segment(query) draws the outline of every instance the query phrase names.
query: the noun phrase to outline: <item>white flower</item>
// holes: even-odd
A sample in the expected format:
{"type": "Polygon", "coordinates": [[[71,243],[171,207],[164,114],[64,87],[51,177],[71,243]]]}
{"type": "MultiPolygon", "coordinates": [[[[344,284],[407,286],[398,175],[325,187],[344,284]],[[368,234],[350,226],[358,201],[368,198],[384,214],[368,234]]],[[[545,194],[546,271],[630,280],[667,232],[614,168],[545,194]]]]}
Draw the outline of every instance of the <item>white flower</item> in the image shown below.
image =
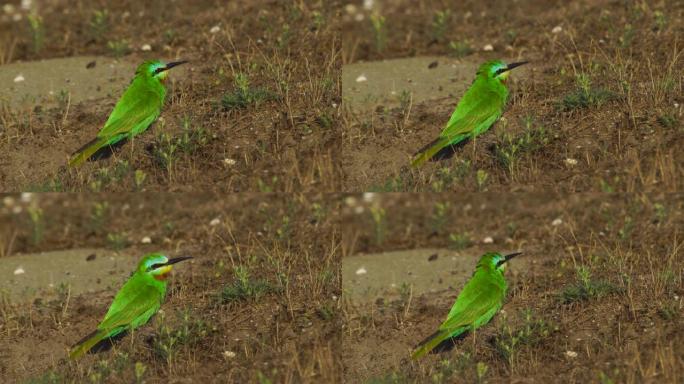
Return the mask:
{"type": "Polygon", "coordinates": [[[577,164],[579,162],[576,159],[572,158],[566,158],[564,161],[567,166],[573,166],[577,164]]]}
{"type": "Polygon", "coordinates": [[[236,353],[232,351],[224,351],[223,353],[224,357],[229,358],[234,358],[236,355],[236,353]]]}
{"type": "Polygon", "coordinates": [[[571,351],[569,350],[565,352],[565,355],[570,358],[574,358],[578,356],[577,352],[571,351]]]}
{"type": "Polygon", "coordinates": [[[356,275],[363,275],[367,273],[367,270],[363,267],[360,268],[355,271],[356,275]]]}
{"type": "Polygon", "coordinates": [[[223,161],[224,164],[228,166],[231,166],[236,164],[236,160],[229,158],[225,158],[223,161]]]}
{"type": "Polygon", "coordinates": [[[356,78],[356,82],[358,83],[362,82],[366,82],[367,80],[367,76],[366,78],[365,74],[362,74],[356,78]]]}

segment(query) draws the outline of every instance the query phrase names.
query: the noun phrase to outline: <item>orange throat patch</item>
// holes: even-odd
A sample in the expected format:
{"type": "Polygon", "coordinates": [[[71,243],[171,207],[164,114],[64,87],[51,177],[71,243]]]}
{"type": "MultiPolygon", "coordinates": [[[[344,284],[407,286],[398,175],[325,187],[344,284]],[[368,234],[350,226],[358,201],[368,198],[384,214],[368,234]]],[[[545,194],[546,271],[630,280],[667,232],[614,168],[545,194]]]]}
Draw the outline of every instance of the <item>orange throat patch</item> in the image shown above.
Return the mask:
{"type": "Polygon", "coordinates": [[[160,274],[154,275],[154,279],[158,280],[159,281],[165,281],[167,278],[170,272],[171,271],[160,274]]]}

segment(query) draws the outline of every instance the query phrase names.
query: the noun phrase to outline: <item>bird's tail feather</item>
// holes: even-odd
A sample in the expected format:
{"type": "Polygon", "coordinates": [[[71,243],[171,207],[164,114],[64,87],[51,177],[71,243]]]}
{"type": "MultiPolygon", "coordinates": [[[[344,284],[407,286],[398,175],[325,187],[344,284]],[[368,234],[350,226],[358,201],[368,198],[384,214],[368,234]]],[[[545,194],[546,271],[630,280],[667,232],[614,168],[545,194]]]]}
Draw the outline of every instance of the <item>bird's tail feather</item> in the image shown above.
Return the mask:
{"type": "Polygon", "coordinates": [[[76,359],[81,357],[87,353],[94,353],[106,351],[110,349],[116,341],[124,337],[128,332],[124,330],[115,333],[115,332],[103,330],[95,330],[80,340],[73,346],[69,356],[72,359],[76,359]]]}
{"type": "Polygon", "coordinates": [[[418,344],[417,349],[412,353],[412,358],[416,359],[428,353],[441,352],[452,349],[455,345],[455,341],[463,339],[468,334],[467,329],[463,328],[459,331],[449,330],[439,330],[426,338],[418,344]]]}
{"type": "Polygon", "coordinates": [[[96,138],[87,143],[72,154],[72,158],[69,162],[69,166],[77,166],[88,160],[98,160],[108,158],[113,154],[114,150],[127,142],[126,137],[113,143],[112,142],[111,138],[96,138]]]}
{"type": "Polygon", "coordinates": [[[414,159],[411,163],[413,167],[419,166],[428,160],[433,161],[447,159],[453,156],[457,149],[463,147],[469,140],[469,136],[462,136],[459,138],[439,137],[422,148],[414,155],[414,159]]]}

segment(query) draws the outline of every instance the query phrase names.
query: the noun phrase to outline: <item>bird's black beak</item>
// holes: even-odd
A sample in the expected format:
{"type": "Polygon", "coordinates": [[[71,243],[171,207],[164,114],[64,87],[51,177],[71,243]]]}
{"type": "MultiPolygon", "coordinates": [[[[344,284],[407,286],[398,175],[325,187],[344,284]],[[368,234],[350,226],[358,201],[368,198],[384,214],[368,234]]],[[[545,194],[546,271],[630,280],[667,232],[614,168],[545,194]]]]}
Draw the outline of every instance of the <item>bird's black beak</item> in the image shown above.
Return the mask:
{"type": "Polygon", "coordinates": [[[182,256],[184,257],[179,257],[170,259],[165,265],[170,265],[186,260],[191,259],[194,257],[186,256],[182,256]]]}
{"type": "Polygon", "coordinates": [[[507,65],[506,70],[507,71],[509,71],[515,68],[528,63],[528,61],[521,61],[523,62],[518,62],[512,63],[507,65]]]}
{"type": "Polygon", "coordinates": [[[497,268],[501,266],[503,264],[507,262],[517,256],[523,253],[521,252],[517,252],[509,254],[505,256],[504,255],[504,259],[497,263],[497,268]]]}
{"type": "Polygon", "coordinates": [[[165,67],[161,70],[164,71],[165,71],[177,66],[189,62],[184,60],[183,61],[179,61],[167,63],[165,67]]]}

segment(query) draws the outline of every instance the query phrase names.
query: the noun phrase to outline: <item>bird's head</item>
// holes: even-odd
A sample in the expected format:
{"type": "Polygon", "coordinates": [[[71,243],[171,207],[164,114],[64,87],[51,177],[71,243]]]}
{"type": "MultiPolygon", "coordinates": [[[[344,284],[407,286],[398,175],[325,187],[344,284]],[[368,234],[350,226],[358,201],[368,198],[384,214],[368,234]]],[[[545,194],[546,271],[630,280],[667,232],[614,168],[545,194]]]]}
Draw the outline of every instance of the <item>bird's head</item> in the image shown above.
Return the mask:
{"type": "Polygon", "coordinates": [[[519,255],[523,252],[517,252],[506,255],[505,256],[500,253],[496,252],[490,252],[484,254],[480,259],[478,263],[478,267],[484,267],[489,269],[498,271],[503,272],[505,268],[505,263],[519,255]]]}
{"type": "Polygon", "coordinates": [[[517,67],[529,63],[526,61],[518,62],[507,64],[500,60],[494,60],[483,63],[479,68],[477,72],[477,76],[483,76],[489,79],[495,79],[500,81],[505,82],[509,75],[511,70],[517,67]]]}
{"type": "Polygon", "coordinates": [[[160,81],[164,81],[166,79],[168,70],[174,67],[188,62],[186,61],[179,61],[167,63],[157,60],[149,60],[151,61],[146,61],[139,65],[136,71],[136,75],[140,75],[145,76],[156,79],[160,81]]]}
{"type": "Polygon", "coordinates": [[[159,281],[164,281],[172,269],[173,264],[192,258],[188,256],[180,257],[169,259],[167,256],[160,253],[152,253],[143,257],[138,266],[138,272],[144,274],[148,275],[159,281]]]}

